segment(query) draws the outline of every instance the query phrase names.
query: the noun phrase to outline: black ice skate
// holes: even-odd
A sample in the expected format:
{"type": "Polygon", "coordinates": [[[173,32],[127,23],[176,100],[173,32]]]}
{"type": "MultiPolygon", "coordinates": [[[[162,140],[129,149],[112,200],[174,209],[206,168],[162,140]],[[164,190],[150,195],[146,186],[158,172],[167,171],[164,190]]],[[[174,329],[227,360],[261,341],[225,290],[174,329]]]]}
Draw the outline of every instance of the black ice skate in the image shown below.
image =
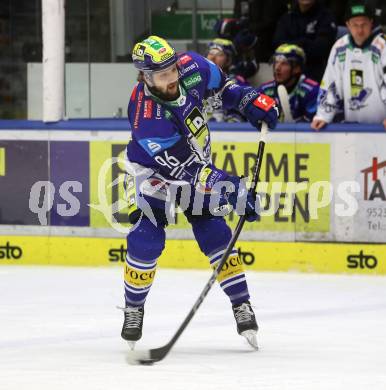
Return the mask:
{"type": "Polygon", "coordinates": [[[137,341],[142,337],[142,332],[144,311],[144,307],[132,307],[128,306],[122,309],[124,313],[124,321],[121,333],[121,337],[129,343],[131,349],[134,349],[135,343],[137,341]]]}
{"type": "Polygon", "coordinates": [[[258,328],[253,310],[249,301],[247,301],[240,304],[234,305],[232,307],[237,326],[237,330],[238,334],[242,335],[254,349],[258,349],[257,341],[256,336],[258,328]]]}

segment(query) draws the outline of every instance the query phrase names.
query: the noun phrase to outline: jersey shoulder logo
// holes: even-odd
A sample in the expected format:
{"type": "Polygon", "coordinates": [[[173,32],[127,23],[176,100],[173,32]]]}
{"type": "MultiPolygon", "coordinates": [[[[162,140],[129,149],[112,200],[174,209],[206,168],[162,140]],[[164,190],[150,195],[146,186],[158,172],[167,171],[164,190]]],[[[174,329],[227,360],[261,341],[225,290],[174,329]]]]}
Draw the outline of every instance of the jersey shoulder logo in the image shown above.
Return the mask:
{"type": "Polygon", "coordinates": [[[179,134],[176,134],[169,138],[165,138],[155,137],[142,139],[138,141],[145,151],[152,157],[163,150],[167,149],[174,145],[174,144],[178,142],[181,137],[179,134]]]}

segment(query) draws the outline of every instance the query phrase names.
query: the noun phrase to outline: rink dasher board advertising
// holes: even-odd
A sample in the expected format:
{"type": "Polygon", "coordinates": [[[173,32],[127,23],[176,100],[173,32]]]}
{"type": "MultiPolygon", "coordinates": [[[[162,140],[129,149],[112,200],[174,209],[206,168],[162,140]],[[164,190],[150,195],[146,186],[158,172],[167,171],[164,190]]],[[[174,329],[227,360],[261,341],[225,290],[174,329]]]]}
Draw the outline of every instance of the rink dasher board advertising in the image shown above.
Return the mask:
{"type": "MultiPolygon", "coordinates": [[[[263,271],[303,272],[349,274],[386,275],[386,245],[378,244],[328,243],[238,241],[236,247],[240,258],[246,270],[263,271]]],[[[126,250],[125,240],[116,238],[85,237],[25,236],[0,236],[0,265],[44,265],[67,266],[116,266],[121,267],[125,264],[126,250]]],[[[158,262],[161,267],[179,269],[209,269],[208,259],[200,251],[197,243],[193,240],[167,240],[165,249],[158,262]]]]}
{"type": "MultiPolygon", "coordinates": [[[[302,249],[305,241],[386,243],[386,142],[384,134],[368,133],[318,133],[270,132],[260,179],[270,184],[263,183],[263,198],[270,203],[259,221],[252,225],[248,223],[241,237],[245,244],[254,246],[249,253],[257,257],[257,245],[265,245],[266,266],[259,260],[258,269],[277,270],[296,270],[324,272],[361,272],[382,273],[384,258],[383,245],[349,246],[343,263],[339,266],[327,260],[310,260],[309,252],[302,249]],[[289,264],[275,262],[274,252],[282,245],[289,245],[296,241],[296,247],[284,250],[293,255],[289,264]],[[306,187],[297,192],[289,214],[285,214],[285,202],[290,182],[306,187]],[[316,194],[323,186],[325,198],[331,196],[331,202],[316,204],[314,208],[310,199],[312,189],[316,194]],[[348,211],[356,205],[355,214],[348,211]],[[326,261],[324,266],[318,265],[320,261],[326,261]],[[276,204],[276,211],[269,210],[276,204]],[[253,241],[268,241],[261,244],[253,241]]],[[[49,249],[53,239],[68,243],[69,236],[81,237],[80,248],[94,248],[99,237],[120,238],[118,249],[125,245],[125,234],[128,230],[125,207],[113,211],[113,204],[123,198],[122,186],[108,187],[112,182],[124,173],[119,163],[107,169],[102,185],[99,185],[101,169],[108,158],[122,156],[130,133],[119,131],[13,131],[0,131],[0,263],[13,264],[23,258],[16,249],[11,256],[9,247],[17,236],[31,236],[33,244],[42,239],[44,261],[33,255],[27,263],[97,265],[116,263],[117,254],[98,260],[95,255],[89,262],[76,256],[53,257],[54,251],[44,251],[44,241],[49,249]],[[49,194],[45,212],[37,205],[31,209],[30,199],[32,184],[41,181],[50,184],[43,189],[49,194]],[[112,228],[112,217],[125,229],[118,231],[112,228]],[[75,213],[71,212],[75,203],[75,213]]],[[[258,138],[255,132],[212,132],[213,158],[217,166],[235,174],[247,174],[253,164],[258,138]]],[[[197,253],[190,249],[192,236],[189,226],[182,215],[177,215],[178,224],[168,228],[168,238],[172,240],[173,258],[182,258],[183,253],[197,253]]],[[[162,264],[175,267],[175,262],[168,257],[162,264]]],[[[234,217],[229,223],[234,227],[238,218],[234,217]]],[[[336,251],[345,248],[340,245],[334,245],[336,251]]],[[[323,194],[319,193],[318,202],[323,201],[323,194]]],[[[200,255],[199,250],[192,262],[200,255]]],[[[197,268],[191,263],[188,268],[197,268]]]]}
{"type": "MultiPolygon", "coordinates": [[[[271,132],[269,136],[258,189],[261,196],[262,216],[256,224],[247,224],[241,238],[248,240],[362,242],[386,243],[386,142],[384,134],[370,133],[322,133],[271,132]]],[[[123,233],[112,228],[112,221],[128,230],[123,186],[124,168],[120,162],[110,165],[111,158],[123,159],[125,146],[131,133],[120,131],[14,131],[0,131],[0,225],[3,232],[8,234],[100,236],[121,237],[123,233]],[[31,202],[31,194],[39,195],[39,202],[31,202]],[[47,204],[38,204],[43,198],[47,204]],[[116,180],[116,185],[110,186],[116,180]]],[[[233,174],[248,175],[253,165],[257,146],[258,134],[251,132],[227,132],[212,132],[212,153],[215,164],[233,174]]],[[[193,238],[190,228],[183,215],[177,214],[177,225],[169,225],[168,234],[170,238],[193,238]]],[[[232,215],[228,219],[232,227],[236,225],[237,217],[232,215]]]]}

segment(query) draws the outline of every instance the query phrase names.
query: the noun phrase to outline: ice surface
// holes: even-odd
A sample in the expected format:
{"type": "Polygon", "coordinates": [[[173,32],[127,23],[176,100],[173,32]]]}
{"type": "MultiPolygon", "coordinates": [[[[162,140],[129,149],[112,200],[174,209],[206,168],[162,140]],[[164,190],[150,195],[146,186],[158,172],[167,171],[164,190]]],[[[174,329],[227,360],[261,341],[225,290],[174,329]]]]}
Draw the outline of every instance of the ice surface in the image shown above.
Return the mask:
{"type": "MultiPolygon", "coordinates": [[[[386,277],[372,277],[294,274],[249,273],[248,277],[252,298],[260,328],[259,337],[260,352],[252,351],[243,338],[237,335],[230,305],[219,287],[215,286],[171,353],[161,362],[152,366],[130,366],[126,361],[128,346],[120,337],[123,314],[114,307],[122,304],[122,271],[118,268],[0,267],[0,390],[17,390],[88,390],[229,389],[332,390],[353,389],[386,390],[386,277]]],[[[137,349],[159,347],[167,342],[185,316],[209,277],[209,271],[174,271],[160,269],[146,306],[143,338],[137,345],[137,349]]]]}

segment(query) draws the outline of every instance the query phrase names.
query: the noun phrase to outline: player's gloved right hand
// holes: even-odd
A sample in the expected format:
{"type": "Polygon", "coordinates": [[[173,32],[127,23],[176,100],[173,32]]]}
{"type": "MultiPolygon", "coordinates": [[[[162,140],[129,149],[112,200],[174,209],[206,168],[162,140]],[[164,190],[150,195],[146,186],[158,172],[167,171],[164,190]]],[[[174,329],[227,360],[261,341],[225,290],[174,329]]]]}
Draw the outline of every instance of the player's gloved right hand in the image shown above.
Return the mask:
{"type": "Polygon", "coordinates": [[[245,116],[252,125],[256,127],[260,121],[265,121],[270,129],[274,129],[277,124],[280,112],[275,100],[268,96],[260,93],[254,90],[252,90],[245,95],[241,101],[239,106],[240,110],[245,116]]]}
{"type": "Polygon", "coordinates": [[[256,210],[256,194],[248,191],[246,184],[247,179],[229,175],[225,180],[231,183],[234,187],[234,191],[231,190],[229,185],[225,190],[227,199],[229,204],[231,205],[238,215],[246,215],[246,221],[251,222],[258,220],[258,214],[256,210]]]}

